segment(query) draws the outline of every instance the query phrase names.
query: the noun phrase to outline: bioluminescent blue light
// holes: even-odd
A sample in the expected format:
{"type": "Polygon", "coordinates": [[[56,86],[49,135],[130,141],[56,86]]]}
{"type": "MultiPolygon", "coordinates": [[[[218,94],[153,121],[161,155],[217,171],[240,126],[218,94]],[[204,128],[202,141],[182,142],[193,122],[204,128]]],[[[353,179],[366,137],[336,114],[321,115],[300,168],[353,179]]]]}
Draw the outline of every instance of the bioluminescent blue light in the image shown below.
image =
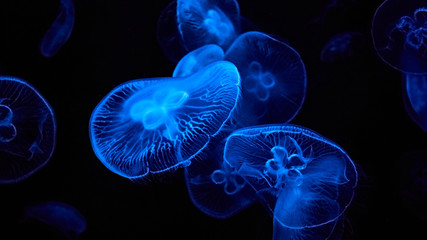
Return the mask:
{"type": "Polygon", "coordinates": [[[185,172],[186,182],[190,198],[196,207],[209,216],[222,219],[230,217],[252,204],[255,200],[256,196],[254,191],[236,171],[232,167],[222,160],[226,134],[222,133],[215,137],[203,151],[200,161],[193,161],[191,165],[185,168],[185,172]]]}
{"type": "Polygon", "coordinates": [[[49,104],[35,88],[23,80],[15,77],[5,76],[0,76],[0,176],[0,183],[11,183],[20,181],[30,176],[48,162],[52,155],[55,147],[56,139],[56,122],[53,111],[49,104]]]}
{"type": "Polygon", "coordinates": [[[178,63],[173,73],[173,77],[181,77],[188,76],[198,71],[202,68],[211,63],[224,59],[224,52],[220,46],[212,44],[209,44],[192,51],[183,57],[178,63]]]}
{"type": "Polygon", "coordinates": [[[211,137],[217,133],[228,119],[235,106],[239,96],[240,76],[235,66],[229,62],[221,61],[210,65],[190,76],[181,78],[161,78],[141,79],[130,81],[118,86],[105,97],[94,110],[91,117],[89,126],[90,138],[94,152],[104,165],[112,171],[122,176],[133,179],[141,178],[150,173],[159,173],[183,166],[188,166],[192,158],[200,152],[208,143],[211,137]]]}
{"type": "Polygon", "coordinates": [[[301,107],[305,98],[306,88],[306,74],[305,67],[298,53],[292,48],[286,44],[260,32],[248,32],[241,35],[237,38],[226,52],[225,59],[235,64],[238,69],[242,79],[242,98],[238,110],[233,118],[241,126],[250,126],[258,124],[281,123],[285,123],[291,120],[297,113],[301,107]]]}
{"type": "Polygon", "coordinates": [[[363,34],[356,32],[345,32],[332,36],[334,37],[330,38],[323,48],[321,52],[320,57],[321,61],[327,63],[332,63],[344,61],[351,59],[358,55],[365,46],[365,38],[363,34]]]}
{"type": "Polygon", "coordinates": [[[69,239],[77,239],[86,229],[87,224],[86,220],[82,214],[74,207],[64,203],[51,201],[43,202],[29,206],[24,210],[24,215],[25,219],[31,219],[42,223],[55,229],[59,232],[65,237],[69,239]]]}
{"type": "Polygon", "coordinates": [[[72,32],[74,26],[75,16],[75,10],[74,3],[70,0],[60,0],[60,12],[57,17],[44,36],[41,42],[40,47],[41,54],[46,57],[51,57],[55,55],[59,50],[68,40],[72,32]]]}
{"type": "Polygon", "coordinates": [[[224,49],[227,49],[240,32],[240,12],[238,4],[235,0],[177,0],[177,21],[179,32],[182,38],[182,42],[188,51],[191,51],[207,44],[216,44],[220,46],[224,49]]]}
{"type": "Polygon", "coordinates": [[[427,6],[424,0],[405,1],[403,0],[387,0],[378,8],[373,19],[372,30],[372,35],[375,47],[379,56],[388,64],[392,67],[407,74],[418,74],[427,73],[427,6]]]}
{"type": "Polygon", "coordinates": [[[405,106],[407,111],[409,115],[413,120],[419,126],[425,131],[427,131],[427,75],[422,75],[404,74],[403,79],[405,106]]]}
{"type": "Polygon", "coordinates": [[[241,175],[257,192],[266,195],[267,205],[273,211],[275,219],[286,228],[297,229],[316,227],[335,221],[344,211],[351,202],[357,181],[357,174],[354,164],[347,154],[336,144],[312,131],[295,125],[266,125],[246,128],[235,131],[227,139],[224,151],[224,160],[237,170],[237,174],[241,175]]]}

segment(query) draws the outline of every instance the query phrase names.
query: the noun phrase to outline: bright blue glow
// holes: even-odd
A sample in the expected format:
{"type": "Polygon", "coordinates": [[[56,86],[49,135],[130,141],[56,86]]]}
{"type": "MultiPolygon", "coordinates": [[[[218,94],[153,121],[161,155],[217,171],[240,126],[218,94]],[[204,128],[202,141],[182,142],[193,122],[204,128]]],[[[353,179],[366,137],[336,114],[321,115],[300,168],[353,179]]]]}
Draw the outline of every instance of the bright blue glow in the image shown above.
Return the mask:
{"type": "Polygon", "coordinates": [[[83,233],[86,229],[87,224],[85,219],[77,209],[67,204],[59,202],[47,201],[30,206],[25,209],[24,214],[26,219],[31,219],[35,220],[52,227],[59,231],[63,236],[72,239],[78,239],[78,236],[83,233]]]}
{"type": "Polygon", "coordinates": [[[274,214],[274,218],[284,227],[294,229],[300,229],[316,227],[335,221],[340,216],[350,203],[353,197],[354,188],[357,182],[357,174],[354,164],[345,152],[334,143],[312,131],[295,125],[265,125],[252,127],[235,131],[227,139],[224,151],[224,160],[234,168],[258,193],[263,195],[266,204],[274,214]]]}
{"type": "Polygon", "coordinates": [[[104,165],[112,171],[122,176],[133,179],[138,179],[148,174],[164,172],[175,168],[189,165],[192,158],[198,154],[208,143],[211,137],[217,134],[234,109],[239,96],[240,76],[235,66],[229,62],[221,61],[210,65],[190,76],[181,78],[163,78],[141,79],[127,82],[115,88],[101,101],[92,113],[89,126],[90,138],[94,152],[104,165]]]}
{"type": "Polygon", "coordinates": [[[198,209],[209,216],[222,219],[230,217],[239,212],[250,205],[255,202],[256,195],[254,191],[236,171],[232,167],[222,160],[226,133],[221,133],[211,141],[201,155],[205,155],[199,161],[195,161],[189,166],[185,168],[186,183],[191,200],[198,209]]]}
{"type": "Polygon", "coordinates": [[[345,32],[333,36],[325,45],[322,50],[320,56],[321,61],[327,63],[333,63],[347,60],[353,58],[362,51],[365,47],[365,37],[363,34],[356,32],[345,32]]]}
{"type": "Polygon", "coordinates": [[[55,55],[59,50],[68,40],[72,32],[74,24],[75,18],[75,10],[74,3],[70,0],[60,0],[60,13],[50,27],[44,36],[41,42],[40,47],[41,54],[46,57],[51,57],[55,55]]]}
{"type": "Polygon", "coordinates": [[[189,53],[182,58],[178,63],[173,73],[173,77],[181,77],[188,76],[198,71],[202,68],[211,63],[224,59],[224,53],[221,47],[217,45],[212,44],[208,44],[197,49],[189,53]]]}
{"type": "Polygon", "coordinates": [[[4,76],[0,76],[0,176],[0,183],[4,184],[16,182],[23,180],[31,175],[47,163],[54,151],[56,140],[56,123],[53,111],[51,107],[35,88],[23,80],[14,77],[4,76]]]}
{"type": "Polygon", "coordinates": [[[233,118],[241,126],[250,126],[259,124],[280,123],[285,123],[290,121],[297,113],[301,107],[305,97],[306,89],[306,74],[305,67],[298,53],[288,45],[260,32],[247,32],[238,37],[226,52],[225,59],[235,64],[241,74],[242,82],[242,98],[238,110],[233,118]]]}
{"type": "Polygon", "coordinates": [[[427,131],[427,75],[419,75],[405,74],[404,77],[404,82],[403,87],[404,85],[405,101],[405,106],[408,113],[413,120],[415,122],[425,131],[427,131]]]}
{"type": "Polygon", "coordinates": [[[227,49],[239,33],[240,23],[240,12],[238,4],[235,0],[177,0],[177,22],[179,31],[184,45],[189,52],[207,44],[216,44],[220,46],[224,49],[227,49]]]}
{"type": "Polygon", "coordinates": [[[377,10],[374,17],[372,28],[372,33],[374,44],[378,54],[382,60],[394,68],[405,73],[414,74],[427,73],[427,6],[424,0],[407,1],[401,0],[387,0],[377,10]]]}

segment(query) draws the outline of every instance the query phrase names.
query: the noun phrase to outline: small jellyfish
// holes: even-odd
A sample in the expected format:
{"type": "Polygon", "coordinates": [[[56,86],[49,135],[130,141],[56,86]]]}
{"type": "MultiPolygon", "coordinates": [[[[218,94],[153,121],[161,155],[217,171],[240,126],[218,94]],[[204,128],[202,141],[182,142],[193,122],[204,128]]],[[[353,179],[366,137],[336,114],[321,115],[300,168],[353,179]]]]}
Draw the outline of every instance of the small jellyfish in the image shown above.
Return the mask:
{"type": "Polygon", "coordinates": [[[29,220],[41,222],[41,223],[53,228],[57,231],[63,236],[68,239],[77,239],[86,229],[87,224],[85,219],[79,211],[73,207],[67,204],[59,202],[50,201],[46,201],[26,207],[24,211],[24,221],[29,221],[29,220]]]}
{"type": "Polygon", "coordinates": [[[224,52],[220,46],[212,44],[208,44],[197,49],[189,53],[182,58],[178,63],[173,73],[173,77],[181,77],[188,76],[198,71],[202,68],[216,61],[223,60],[224,58],[224,52]]]}
{"type": "Polygon", "coordinates": [[[72,32],[74,24],[75,18],[75,10],[74,3],[70,0],[60,0],[60,12],[57,17],[44,36],[41,42],[40,47],[41,54],[45,57],[49,58],[54,56],[59,50],[68,40],[72,32]]]}
{"type": "Polygon", "coordinates": [[[0,183],[11,183],[20,181],[28,177],[38,170],[48,162],[52,155],[55,147],[56,139],[56,122],[52,108],[34,87],[19,78],[6,76],[0,76],[0,176],[0,183]]]}
{"type": "Polygon", "coordinates": [[[404,101],[406,109],[409,115],[415,123],[419,126],[425,131],[427,131],[427,75],[422,75],[404,74],[403,77],[404,97],[404,101]]]}
{"type": "Polygon", "coordinates": [[[322,50],[320,56],[321,61],[327,63],[333,63],[345,61],[352,59],[358,56],[365,46],[365,38],[363,34],[356,32],[345,32],[333,36],[325,45],[322,50]]]}
{"type": "Polygon", "coordinates": [[[286,44],[260,32],[248,32],[239,36],[232,45],[226,52],[225,60],[229,61],[235,64],[238,69],[242,79],[242,99],[239,105],[238,110],[233,118],[241,126],[249,126],[258,124],[281,123],[289,122],[297,113],[301,107],[305,98],[306,86],[306,74],[305,67],[298,53],[292,48],[286,44]]]}
{"type": "Polygon", "coordinates": [[[185,168],[186,183],[190,197],[195,206],[204,213],[212,217],[222,219],[230,217],[236,214],[256,201],[256,196],[254,191],[246,182],[229,164],[223,161],[223,151],[226,137],[231,131],[223,131],[210,142],[201,155],[204,155],[200,161],[195,161],[189,166],[185,168]]]}
{"type": "Polygon", "coordinates": [[[216,44],[220,46],[224,49],[227,49],[240,32],[240,12],[238,4],[235,0],[177,0],[177,15],[176,19],[183,44],[188,51],[191,51],[207,44],[216,44]]]}
{"type": "Polygon", "coordinates": [[[189,165],[192,158],[196,156],[208,143],[211,137],[218,133],[234,109],[239,96],[240,76],[235,66],[229,62],[221,61],[210,65],[190,76],[181,78],[170,78],[140,79],[127,82],[115,88],[100,102],[93,112],[89,123],[90,138],[94,152],[104,165],[115,173],[133,180],[140,180],[149,173],[162,173],[180,167],[189,165]]]}
{"type": "Polygon", "coordinates": [[[403,0],[387,0],[377,8],[372,25],[372,35],[375,48],[381,59],[392,67],[407,74],[420,74],[427,73],[427,5],[424,0],[405,1],[403,0]]]}
{"type": "Polygon", "coordinates": [[[343,213],[352,200],[357,180],[357,173],[353,162],[343,150],[334,143],[312,131],[295,125],[266,125],[252,127],[235,131],[227,139],[224,151],[224,160],[229,164],[260,194],[264,195],[265,204],[273,212],[274,220],[284,227],[290,229],[302,229],[319,227],[336,221],[343,213]]]}

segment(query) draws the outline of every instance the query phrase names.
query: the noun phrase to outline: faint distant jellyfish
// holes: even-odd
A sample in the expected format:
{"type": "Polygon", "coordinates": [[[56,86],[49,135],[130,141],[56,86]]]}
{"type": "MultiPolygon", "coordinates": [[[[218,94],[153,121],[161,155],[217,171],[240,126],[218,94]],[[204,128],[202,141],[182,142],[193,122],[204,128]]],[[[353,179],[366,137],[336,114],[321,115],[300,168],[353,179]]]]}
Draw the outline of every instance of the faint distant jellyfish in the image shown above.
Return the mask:
{"type": "Polygon", "coordinates": [[[93,112],[89,123],[90,138],[94,152],[104,165],[115,173],[133,180],[138,180],[150,173],[159,173],[169,171],[182,166],[188,166],[193,158],[209,143],[211,137],[218,133],[235,107],[239,94],[240,77],[235,66],[229,62],[221,61],[210,65],[190,76],[181,78],[164,78],[140,79],[127,82],[115,88],[100,102],[93,112]]]}
{"type": "Polygon", "coordinates": [[[427,75],[420,75],[406,74],[402,77],[404,78],[403,82],[404,92],[404,101],[406,109],[409,115],[415,123],[425,131],[427,131],[427,75]]]}
{"type": "Polygon", "coordinates": [[[387,0],[377,10],[374,17],[372,25],[372,33],[374,44],[378,54],[382,60],[394,68],[405,73],[412,74],[418,74],[427,73],[427,3],[423,0],[408,1],[398,0],[387,0]]]}
{"type": "Polygon", "coordinates": [[[41,42],[40,47],[41,54],[45,57],[51,57],[55,55],[59,50],[68,40],[72,32],[74,24],[75,18],[75,10],[74,3],[70,0],[60,0],[60,12],[57,17],[44,36],[41,42]]]}
{"type": "Polygon", "coordinates": [[[48,162],[52,155],[55,147],[56,135],[56,123],[53,111],[51,107],[35,88],[26,82],[18,78],[7,76],[0,76],[0,176],[0,183],[6,184],[20,181],[28,177],[38,170],[48,162]]]}
{"type": "Polygon", "coordinates": [[[86,229],[87,224],[86,220],[80,212],[74,207],[64,203],[51,201],[43,202],[29,206],[24,211],[24,221],[32,220],[40,222],[48,226],[53,228],[57,231],[62,235],[68,239],[77,239],[86,229]]]}
{"type": "Polygon", "coordinates": [[[247,32],[238,37],[227,51],[225,59],[235,64],[238,69],[242,79],[242,98],[237,112],[233,119],[241,126],[249,126],[258,124],[279,123],[285,123],[290,121],[297,113],[301,107],[305,97],[306,87],[306,74],[305,67],[298,53],[288,45],[260,32],[247,32]]]}
{"type": "Polygon", "coordinates": [[[220,46],[224,49],[227,49],[238,35],[240,31],[240,12],[238,4],[235,0],[177,0],[177,22],[179,31],[184,45],[188,51],[191,51],[207,44],[216,44],[220,46]]]}
{"type": "Polygon", "coordinates": [[[178,63],[173,73],[173,77],[181,77],[188,76],[198,71],[207,65],[216,61],[223,60],[224,58],[224,53],[221,47],[217,45],[212,44],[208,44],[193,51],[184,56],[178,63]]]}
{"type": "Polygon", "coordinates": [[[320,56],[321,61],[327,63],[333,63],[345,61],[355,58],[363,50],[365,43],[365,38],[363,34],[356,32],[345,32],[333,36],[325,45],[322,50],[320,56]]]}
{"type": "Polygon", "coordinates": [[[224,151],[224,160],[228,163],[260,194],[264,194],[265,203],[272,212],[275,220],[285,228],[296,229],[316,228],[334,222],[341,216],[352,200],[357,181],[357,174],[354,164],[345,152],[336,144],[312,131],[295,125],[268,125],[246,128],[235,131],[228,137],[224,151]]]}

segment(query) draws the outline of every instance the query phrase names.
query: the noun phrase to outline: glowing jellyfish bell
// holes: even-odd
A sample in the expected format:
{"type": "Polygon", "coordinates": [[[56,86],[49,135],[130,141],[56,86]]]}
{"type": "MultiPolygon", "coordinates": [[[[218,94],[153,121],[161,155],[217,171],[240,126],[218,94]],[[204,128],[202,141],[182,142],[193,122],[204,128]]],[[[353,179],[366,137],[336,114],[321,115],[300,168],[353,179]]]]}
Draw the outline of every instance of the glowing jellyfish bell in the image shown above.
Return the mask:
{"type": "Polygon", "coordinates": [[[238,110],[233,118],[241,126],[248,126],[260,124],[279,123],[285,123],[290,121],[299,111],[305,98],[306,88],[306,74],[305,67],[299,54],[292,48],[286,44],[260,32],[247,32],[238,37],[226,52],[225,59],[235,64],[238,69],[242,79],[242,99],[239,105],[238,110]]]}
{"type": "Polygon", "coordinates": [[[234,132],[228,137],[224,151],[224,160],[231,166],[265,199],[265,203],[274,215],[274,220],[278,222],[282,227],[290,229],[302,229],[319,227],[337,221],[351,202],[357,182],[357,173],[353,162],[343,150],[333,142],[310,130],[294,125],[266,125],[241,129],[234,132]]]}
{"type": "Polygon", "coordinates": [[[350,60],[358,56],[365,47],[365,36],[358,32],[344,32],[333,36],[330,38],[323,48],[321,52],[320,57],[321,61],[327,63],[333,63],[350,60]]]}
{"type": "Polygon", "coordinates": [[[120,175],[131,179],[138,180],[150,173],[162,173],[180,167],[189,165],[191,161],[209,142],[211,137],[216,135],[228,119],[236,104],[239,94],[240,77],[235,65],[225,61],[220,61],[210,65],[190,76],[181,78],[163,78],[134,80],[120,85],[110,92],[98,105],[93,112],[89,123],[90,138],[94,152],[104,165],[112,171],[120,175]]]}
{"type": "Polygon", "coordinates": [[[408,1],[400,0],[387,0],[377,8],[372,25],[372,35],[375,48],[382,60],[394,68],[405,73],[412,74],[420,74],[427,73],[427,5],[425,1],[421,0],[408,1]]]}
{"type": "Polygon", "coordinates": [[[404,99],[405,106],[408,113],[412,120],[425,131],[427,131],[427,75],[422,75],[404,74],[403,77],[404,99]]]}
{"type": "Polygon", "coordinates": [[[20,181],[28,177],[38,170],[48,162],[52,155],[55,147],[56,139],[56,123],[53,111],[47,102],[34,87],[21,79],[8,76],[0,76],[0,176],[0,183],[11,183],[20,181]]]}

